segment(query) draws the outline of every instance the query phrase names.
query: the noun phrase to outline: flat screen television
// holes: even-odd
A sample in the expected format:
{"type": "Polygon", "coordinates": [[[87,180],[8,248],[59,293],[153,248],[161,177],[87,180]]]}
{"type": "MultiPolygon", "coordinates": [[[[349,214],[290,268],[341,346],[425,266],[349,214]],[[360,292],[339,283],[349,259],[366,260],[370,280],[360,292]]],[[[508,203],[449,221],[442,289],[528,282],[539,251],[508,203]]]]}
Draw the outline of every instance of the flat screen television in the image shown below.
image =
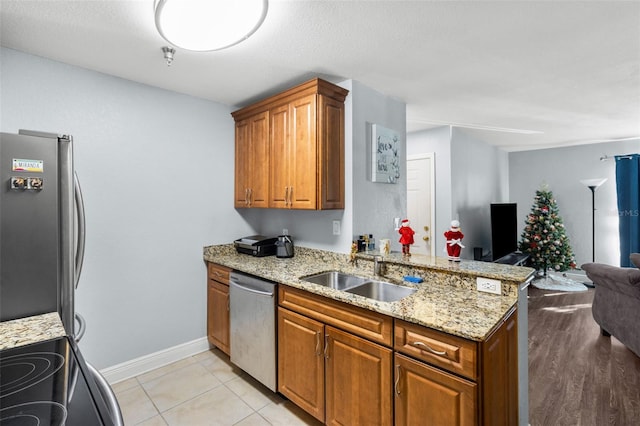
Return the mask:
{"type": "Polygon", "coordinates": [[[492,250],[492,260],[496,260],[504,256],[517,250],[517,203],[496,203],[491,205],[491,228],[492,250]]]}

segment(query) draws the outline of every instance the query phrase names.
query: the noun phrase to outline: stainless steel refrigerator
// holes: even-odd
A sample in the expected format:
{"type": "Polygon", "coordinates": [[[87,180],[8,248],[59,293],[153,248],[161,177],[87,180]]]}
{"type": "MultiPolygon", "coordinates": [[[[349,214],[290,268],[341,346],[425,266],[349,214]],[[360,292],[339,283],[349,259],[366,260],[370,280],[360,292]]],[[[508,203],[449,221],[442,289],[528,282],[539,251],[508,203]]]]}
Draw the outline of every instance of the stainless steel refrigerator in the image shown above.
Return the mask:
{"type": "MultiPolygon", "coordinates": [[[[79,280],[84,254],[85,221],[82,195],[74,170],[72,136],[21,130],[18,134],[0,133],[0,179],[2,187],[0,191],[0,322],[58,311],[68,337],[64,342],[58,342],[55,346],[70,347],[77,361],[68,360],[69,365],[78,365],[98,410],[106,406],[108,413],[101,415],[104,424],[121,424],[121,417],[117,402],[104,378],[91,366],[84,361],[76,344],[84,332],[84,319],[76,314],[74,296],[79,280]]],[[[19,357],[20,353],[0,353],[0,359],[19,357]]],[[[3,365],[2,373],[10,372],[12,368],[3,365]]],[[[77,383],[78,375],[70,379],[77,383]]],[[[26,405],[18,400],[18,407],[26,405]]],[[[94,421],[82,420],[90,425],[94,421]]],[[[3,407],[7,399],[2,399],[3,407]]]]}

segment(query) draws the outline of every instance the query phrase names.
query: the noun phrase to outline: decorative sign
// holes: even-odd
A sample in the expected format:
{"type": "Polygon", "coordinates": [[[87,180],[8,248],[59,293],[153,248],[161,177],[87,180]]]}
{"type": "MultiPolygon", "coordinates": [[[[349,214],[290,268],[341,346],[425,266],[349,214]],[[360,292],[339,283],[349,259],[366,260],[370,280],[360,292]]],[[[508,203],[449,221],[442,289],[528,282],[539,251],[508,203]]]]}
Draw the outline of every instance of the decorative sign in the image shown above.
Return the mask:
{"type": "Polygon", "coordinates": [[[400,137],[396,131],[374,124],[372,126],[372,182],[389,183],[395,184],[400,176],[400,162],[398,150],[400,137]]]}
{"type": "Polygon", "coordinates": [[[43,160],[19,159],[13,159],[12,171],[27,172],[32,172],[43,173],[43,160]]]}

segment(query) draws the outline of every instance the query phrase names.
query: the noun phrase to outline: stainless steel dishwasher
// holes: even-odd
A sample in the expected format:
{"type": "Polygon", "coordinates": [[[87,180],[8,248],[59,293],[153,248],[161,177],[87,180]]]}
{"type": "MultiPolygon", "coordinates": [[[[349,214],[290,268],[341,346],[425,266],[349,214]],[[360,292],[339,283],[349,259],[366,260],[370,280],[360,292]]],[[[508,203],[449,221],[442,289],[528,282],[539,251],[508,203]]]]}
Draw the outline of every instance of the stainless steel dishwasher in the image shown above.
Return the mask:
{"type": "Polygon", "coordinates": [[[233,271],[230,275],[230,358],[232,363],[236,365],[275,392],[276,388],[276,296],[277,284],[233,271]]]}

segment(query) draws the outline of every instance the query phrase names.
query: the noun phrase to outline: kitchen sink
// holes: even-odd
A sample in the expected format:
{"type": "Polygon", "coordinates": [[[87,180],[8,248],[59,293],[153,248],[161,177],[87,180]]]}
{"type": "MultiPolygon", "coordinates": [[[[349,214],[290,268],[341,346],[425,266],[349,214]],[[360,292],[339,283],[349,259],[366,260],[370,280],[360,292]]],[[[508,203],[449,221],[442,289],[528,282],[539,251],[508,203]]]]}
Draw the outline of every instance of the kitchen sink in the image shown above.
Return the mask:
{"type": "Polygon", "coordinates": [[[301,280],[309,282],[339,290],[346,290],[353,287],[358,286],[368,281],[366,278],[364,278],[336,271],[329,271],[301,278],[301,280]]]}
{"type": "Polygon", "coordinates": [[[349,293],[354,294],[384,302],[394,302],[411,295],[416,292],[416,289],[397,285],[385,282],[372,280],[374,281],[368,281],[360,285],[344,290],[349,293]]]}

